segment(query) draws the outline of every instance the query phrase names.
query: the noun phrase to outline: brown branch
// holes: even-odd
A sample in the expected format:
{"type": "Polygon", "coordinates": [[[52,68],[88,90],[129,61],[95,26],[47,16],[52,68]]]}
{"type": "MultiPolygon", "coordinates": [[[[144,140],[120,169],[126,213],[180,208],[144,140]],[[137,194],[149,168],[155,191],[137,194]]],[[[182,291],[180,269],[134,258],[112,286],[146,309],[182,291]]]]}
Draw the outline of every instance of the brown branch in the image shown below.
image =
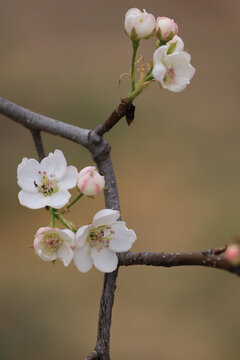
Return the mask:
{"type": "Polygon", "coordinates": [[[136,265],[159,266],[165,267],[188,266],[201,266],[215,268],[225,270],[236,275],[240,276],[240,266],[234,266],[223,256],[216,255],[208,253],[208,251],[204,251],[202,252],[178,253],[166,253],[162,252],[158,253],[144,252],[129,252],[118,254],[119,265],[124,266],[136,265]]]}
{"type": "Polygon", "coordinates": [[[102,136],[107,132],[115,125],[116,125],[121,118],[125,116],[129,125],[133,121],[134,117],[134,107],[131,102],[128,98],[124,98],[118,106],[112,113],[108,119],[102,124],[97,127],[94,131],[98,135],[102,136]]]}

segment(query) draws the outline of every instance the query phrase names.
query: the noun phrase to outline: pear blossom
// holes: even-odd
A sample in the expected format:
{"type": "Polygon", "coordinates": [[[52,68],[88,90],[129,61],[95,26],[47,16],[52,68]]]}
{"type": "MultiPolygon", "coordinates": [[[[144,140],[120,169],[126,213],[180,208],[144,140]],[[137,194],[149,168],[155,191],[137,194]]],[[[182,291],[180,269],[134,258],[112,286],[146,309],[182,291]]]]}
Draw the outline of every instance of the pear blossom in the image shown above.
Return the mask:
{"type": "Polygon", "coordinates": [[[171,39],[173,40],[168,41],[166,45],[170,45],[169,46],[168,54],[174,52],[181,51],[185,50],[184,49],[184,43],[182,39],[177,35],[176,35],[171,39]],[[174,48],[173,46],[174,44],[174,48]],[[170,51],[171,49],[171,52],[170,51]]]}
{"type": "Polygon", "coordinates": [[[72,259],[74,254],[72,249],[75,244],[75,234],[71,231],[69,229],[65,229],[61,230],[57,228],[47,227],[40,227],[35,236],[34,243],[34,251],[42,260],[47,262],[54,261],[58,258],[63,262],[64,266],[68,266],[72,259]]]}
{"type": "Polygon", "coordinates": [[[89,166],[84,168],[83,168],[78,175],[78,178],[77,185],[81,192],[85,195],[90,196],[94,196],[98,194],[98,193],[102,191],[105,185],[105,181],[104,176],[101,176],[98,171],[97,171],[95,166],[89,166]]]}
{"type": "Polygon", "coordinates": [[[174,20],[166,17],[159,17],[157,18],[156,29],[156,34],[159,39],[160,40],[165,42],[171,40],[175,34],[176,35],[178,32],[178,27],[174,20]]]}
{"type": "Polygon", "coordinates": [[[240,264],[240,246],[237,244],[232,244],[230,245],[229,245],[225,253],[225,257],[234,265],[236,265],[240,264]]]}
{"type": "Polygon", "coordinates": [[[67,189],[70,189],[76,186],[78,173],[76,168],[73,166],[68,166],[65,158],[61,150],[55,150],[54,153],[51,153],[40,162],[34,159],[23,158],[22,162],[18,165],[17,172],[18,185],[22,188],[18,195],[19,200],[22,205],[32,209],[37,209],[49,206],[58,209],[66,205],[71,195],[67,189]]]}
{"type": "Polygon", "coordinates": [[[116,220],[121,216],[118,210],[104,209],[96,213],[93,219],[92,224],[83,226],[79,228],[76,234],[76,244],[74,252],[74,262],[80,272],[84,273],[90,270],[94,264],[99,271],[105,272],[112,272],[117,268],[118,260],[116,253],[129,251],[136,239],[136,235],[134,231],[127,228],[125,222],[116,220]]]}
{"type": "Polygon", "coordinates": [[[195,72],[195,68],[190,64],[191,56],[187,52],[181,51],[176,51],[168,55],[169,45],[165,45],[159,47],[155,52],[153,58],[153,63],[154,65],[153,69],[152,74],[155,80],[159,81],[162,87],[174,92],[179,92],[183,90],[192,78],[195,72]]]}
{"type": "Polygon", "coordinates": [[[148,14],[144,9],[142,13],[139,9],[135,8],[130,8],[127,12],[125,16],[125,28],[126,32],[131,39],[131,40],[135,41],[139,41],[139,40],[144,38],[146,39],[150,37],[154,32],[155,26],[156,26],[156,22],[155,18],[152,14],[148,14]]]}

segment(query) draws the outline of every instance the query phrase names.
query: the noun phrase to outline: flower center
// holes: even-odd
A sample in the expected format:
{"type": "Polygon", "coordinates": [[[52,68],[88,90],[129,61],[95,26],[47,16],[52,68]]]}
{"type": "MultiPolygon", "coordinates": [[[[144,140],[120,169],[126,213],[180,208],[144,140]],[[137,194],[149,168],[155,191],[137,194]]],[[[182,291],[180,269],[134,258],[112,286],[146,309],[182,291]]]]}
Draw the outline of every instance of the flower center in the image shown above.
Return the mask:
{"type": "Polygon", "coordinates": [[[175,78],[175,74],[173,66],[169,66],[167,69],[163,80],[168,84],[171,83],[173,83],[175,78]]]}
{"type": "Polygon", "coordinates": [[[111,227],[103,225],[96,228],[93,228],[89,235],[87,240],[92,248],[97,248],[98,252],[100,252],[103,248],[104,247],[108,248],[109,246],[110,241],[112,238],[112,234],[114,234],[114,232],[111,228],[111,227]],[[107,234],[105,234],[105,231],[108,230],[107,234]]]}
{"type": "Polygon", "coordinates": [[[34,181],[34,185],[39,188],[37,190],[45,196],[50,196],[58,191],[58,182],[54,175],[52,173],[49,178],[47,175],[45,170],[43,173],[40,171],[39,170],[39,174],[42,175],[41,184],[38,186],[34,181]]]}
{"type": "Polygon", "coordinates": [[[48,253],[52,253],[56,252],[63,243],[63,242],[60,238],[56,233],[51,233],[53,234],[49,234],[45,235],[43,242],[44,246],[48,253]]]}

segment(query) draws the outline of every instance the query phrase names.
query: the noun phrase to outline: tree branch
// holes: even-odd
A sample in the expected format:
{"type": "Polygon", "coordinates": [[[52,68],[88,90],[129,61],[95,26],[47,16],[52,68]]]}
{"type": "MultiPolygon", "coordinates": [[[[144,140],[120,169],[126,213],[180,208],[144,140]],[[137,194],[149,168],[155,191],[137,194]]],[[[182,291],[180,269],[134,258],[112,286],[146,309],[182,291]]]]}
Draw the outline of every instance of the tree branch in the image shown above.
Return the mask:
{"type": "Polygon", "coordinates": [[[51,134],[60,136],[77,143],[87,148],[91,153],[94,159],[96,158],[106,151],[109,146],[108,143],[103,140],[101,136],[90,130],[81,128],[41,115],[19,106],[5,99],[0,98],[0,113],[19,123],[30,130],[35,132],[39,131],[43,131],[51,134]]]}
{"type": "MultiPolygon", "coordinates": [[[[101,174],[105,176],[106,183],[105,196],[106,207],[108,208],[120,210],[119,200],[117,186],[110,154],[111,149],[108,143],[102,139],[102,135],[111,129],[125,115],[129,125],[134,117],[134,107],[128,99],[123,99],[120,104],[103,124],[98,126],[94,131],[84,129],[38,114],[12,103],[0,97],[0,113],[19,123],[31,131],[38,154],[40,159],[45,156],[41,138],[40,131],[44,131],[54,135],[58,135],[75,142],[87,148],[91,153],[98,167],[101,174]]],[[[119,266],[142,265],[172,267],[172,266],[197,265],[222,269],[240,276],[240,267],[234,267],[227,259],[219,255],[224,252],[225,248],[213,249],[201,252],[183,253],[172,253],[128,252],[118,254],[119,266]]],[[[85,360],[110,360],[109,352],[110,342],[110,331],[114,294],[116,287],[116,282],[118,270],[104,275],[104,282],[102,295],[100,305],[98,327],[97,342],[95,350],[85,360]]]]}
{"type": "Polygon", "coordinates": [[[135,107],[133,106],[131,102],[128,98],[124,98],[118,106],[112,113],[108,119],[102,124],[97,127],[94,131],[98,135],[102,136],[107,132],[115,125],[116,125],[121,118],[125,116],[126,116],[127,122],[129,124],[133,121],[134,117],[134,111],[135,107]]]}
{"type": "Polygon", "coordinates": [[[216,255],[207,253],[209,251],[205,251],[201,252],[179,253],[166,253],[162,252],[158,253],[146,252],[130,252],[122,253],[118,254],[119,266],[141,265],[154,266],[170,267],[181,266],[199,266],[210,267],[225,270],[236,275],[240,276],[240,266],[237,267],[233,265],[223,256],[216,255]]]}

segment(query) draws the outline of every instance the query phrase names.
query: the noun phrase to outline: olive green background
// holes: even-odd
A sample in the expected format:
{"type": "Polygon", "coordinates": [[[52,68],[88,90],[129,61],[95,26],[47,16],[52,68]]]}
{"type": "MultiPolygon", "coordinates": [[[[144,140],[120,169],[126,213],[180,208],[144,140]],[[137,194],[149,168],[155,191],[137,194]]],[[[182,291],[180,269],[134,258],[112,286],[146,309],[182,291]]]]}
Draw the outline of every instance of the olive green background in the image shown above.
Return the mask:
{"type": "MultiPolygon", "coordinates": [[[[240,143],[239,98],[239,19],[240,3],[236,0],[192,1],[188,0],[156,1],[118,1],[28,0],[2,0],[0,4],[0,78],[1,96],[35,111],[69,123],[92,129],[105,120],[129,89],[129,78],[125,75],[118,89],[119,74],[129,71],[131,56],[131,44],[123,29],[124,14],[131,7],[145,8],[156,16],[168,16],[174,18],[197,71],[189,87],[179,94],[161,90],[154,83],[148,91],[136,99],[136,119],[129,129],[123,119],[105,138],[112,144],[112,156],[119,187],[123,220],[136,231],[138,238],[132,249],[136,251],[195,251],[219,246],[232,241],[233,236],[240,233],[240,143]]],[[[1,220],[0,281],[0,360],[43,360],[82,359],[94,348],[103,275],[94,269],[86,274],[80,274],[72,263],[67,269],[58,261],[55,266],[45,263],[35,256],[31,247],[36,229],[49,223],[48,213],[44,209],[32,211],[19,205],[17,197],[16,169],[23,157],[37,157],[29,131],[9,119],[0,117],[1,220]]],[[[113,360],[132,359],[184,360],[188,359],[239,360],[240,278],[219,270],[196,267],[188,268],[149,268],[142,267],[120,268],[115,300],[111,333],[111,352],[113,360]]],[[[80,168],[93,164],[90,156],[84,148],[60,138],[42,134],[47,153],[59,148],[65,153],[68,163],[80,168]]],[[[102,193],[96,200],[82,199],[72,212],[72,217],[78,226],[89,223],[94,213],[105,206],[102,193]]],[[[151,59],[155,43],[153,38],[142,42],[139,51],[147,61],[151,59]]]]}

